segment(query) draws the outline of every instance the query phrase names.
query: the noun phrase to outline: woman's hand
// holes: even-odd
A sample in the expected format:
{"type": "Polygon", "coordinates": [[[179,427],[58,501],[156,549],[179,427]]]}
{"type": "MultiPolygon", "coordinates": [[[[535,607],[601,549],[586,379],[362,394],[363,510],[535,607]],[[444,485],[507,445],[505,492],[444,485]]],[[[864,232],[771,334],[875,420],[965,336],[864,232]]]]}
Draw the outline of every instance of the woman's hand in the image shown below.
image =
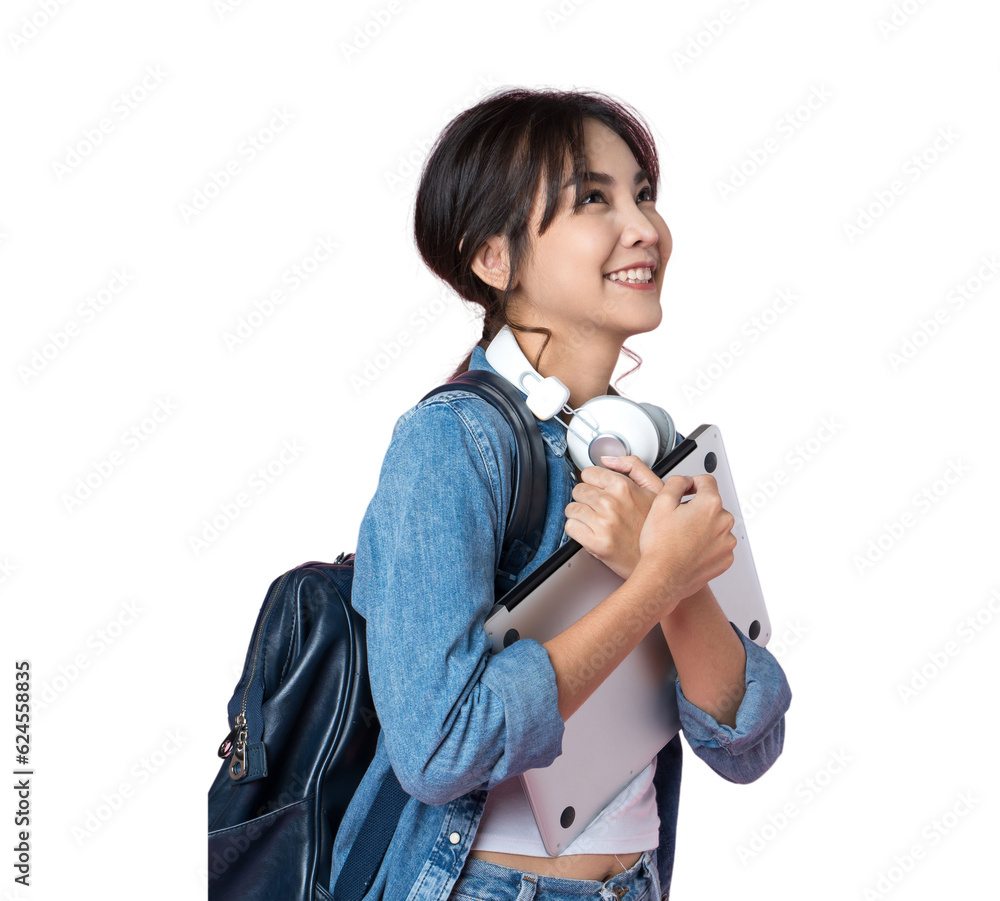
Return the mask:
{"type": "Polygon", "coordinates": [[[622,578],[627,579],[640,559],[639,539],[647,514],[664,483],[638,456],[628,455],[613,460],[604,456],[601,460],[614,470],[598,466],[588,466],[581,470],[580,481],[572,490],[573,501],[565,507],[566,534],[622,578]]]}
{"type": "Polygon", "coordinates": [[[736,518],[724,508],[715,477],[709,474],[692,476],[673,475],[669,477],[654,498],[642,526],[639,537],[640,559],[635,568],[649,574],[653,583],[662,586],[666,596],[678,601],[697,592],[732,566],[737,540],[732,532],[736,518]],[[681,500],[687,495],[693,495],[688,501],[681,500]]]}

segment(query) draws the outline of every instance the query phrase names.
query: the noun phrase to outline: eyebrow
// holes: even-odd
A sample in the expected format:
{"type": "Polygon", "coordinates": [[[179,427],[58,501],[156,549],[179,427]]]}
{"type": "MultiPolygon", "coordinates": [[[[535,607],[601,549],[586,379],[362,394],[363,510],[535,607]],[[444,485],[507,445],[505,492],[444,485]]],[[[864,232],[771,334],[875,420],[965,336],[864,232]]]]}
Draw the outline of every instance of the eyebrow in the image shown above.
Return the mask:
{"type": "MultiPolygon", "coordinates": [[[[582,181],[587,182],[591,182],[611,187],[615,186],[615,180],[611,175],[601,172],[593,172],[589,171],[583,173],[582,181]]],[[[635,174],[633,181],[633,186],[637,186],[644,180],[651,180],[647,169],[640,169],[635,174]]],[[[571,176],[566,182],[563,187],[564,189],[575,184],[575,179],[571,176]]]]}

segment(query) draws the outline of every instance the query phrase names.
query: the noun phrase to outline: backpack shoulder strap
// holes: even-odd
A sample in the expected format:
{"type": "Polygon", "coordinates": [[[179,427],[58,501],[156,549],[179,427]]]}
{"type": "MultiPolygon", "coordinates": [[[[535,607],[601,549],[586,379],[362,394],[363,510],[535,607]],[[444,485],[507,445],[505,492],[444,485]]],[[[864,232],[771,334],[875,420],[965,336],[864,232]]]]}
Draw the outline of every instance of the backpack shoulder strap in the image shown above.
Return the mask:
{"type": "Polygon", "coordinates": [[[519,391],[506,379],[488,370],[468,370],[425,394],[421,401],[449,390],[469,390],[493,404],[505,417],[513,430],[516,448],[510,507],[507,518],[503,546],[495,579],[495,591],[497,601],[514,586],[518,574],[533,558],[539,548],[544,527],[547,504],[547,464],[542,436],[536,420],[519,391]]]}
{"type": "Polygon", "coordinates": [[[334,901],[361,901],[375,879],[396,829],[404,807],[410,797],[403,789],[391,767],[380,786],[372,805],[348,854],[333,891],[334,901]]]}

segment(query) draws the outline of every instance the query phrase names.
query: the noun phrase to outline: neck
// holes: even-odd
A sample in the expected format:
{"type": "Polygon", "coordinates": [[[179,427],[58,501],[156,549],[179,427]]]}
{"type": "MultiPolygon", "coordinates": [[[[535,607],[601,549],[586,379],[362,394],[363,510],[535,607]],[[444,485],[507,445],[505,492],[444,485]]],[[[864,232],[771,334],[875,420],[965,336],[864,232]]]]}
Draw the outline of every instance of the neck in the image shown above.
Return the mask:
{"type": "MultiPolygon", "coordinates": [[[[564,347],[554,335],[546,346],[537,370],[542,377],[556,376],[570,389],[569,406],[576,409],[594,397],[608,393],[611,378],[621,351],[621,344],[613,341],[598,342],[594,340],[576,347],[564,347]]],[[[514,332],[519,347],[532,364],[545,338],[545,334],[514,332]]]]}

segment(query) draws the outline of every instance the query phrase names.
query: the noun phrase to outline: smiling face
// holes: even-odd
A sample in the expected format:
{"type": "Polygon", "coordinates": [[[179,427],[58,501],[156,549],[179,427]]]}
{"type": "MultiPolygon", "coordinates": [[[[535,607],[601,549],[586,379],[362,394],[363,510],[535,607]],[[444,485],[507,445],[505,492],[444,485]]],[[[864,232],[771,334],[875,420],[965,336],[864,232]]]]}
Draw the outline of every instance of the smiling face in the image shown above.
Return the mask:
{"type": "Polygon", "coordinates": [[[627,337],[656,329],[662,318],[660,295],[666,265],[672,249],[672,237],[653,200],[653,187],[623,139],[599,121],[588,118],[584,123],[587,177],[582,188],[579,206],[574,207],[575,193],[568,166],[557,213],[544,234],[537,234],[544,206],[545,183],[538,188],[530,219],[531,248],[512,296],[511,316],[524,324],[549,327],[554,333],[544,355],[558,355],[570,345],[602,345],[615,348],[615,356],[627,337]],[[650,284],[632,286],[606,278],[610,273],[646,265],[653,270],[650,284]]]}

